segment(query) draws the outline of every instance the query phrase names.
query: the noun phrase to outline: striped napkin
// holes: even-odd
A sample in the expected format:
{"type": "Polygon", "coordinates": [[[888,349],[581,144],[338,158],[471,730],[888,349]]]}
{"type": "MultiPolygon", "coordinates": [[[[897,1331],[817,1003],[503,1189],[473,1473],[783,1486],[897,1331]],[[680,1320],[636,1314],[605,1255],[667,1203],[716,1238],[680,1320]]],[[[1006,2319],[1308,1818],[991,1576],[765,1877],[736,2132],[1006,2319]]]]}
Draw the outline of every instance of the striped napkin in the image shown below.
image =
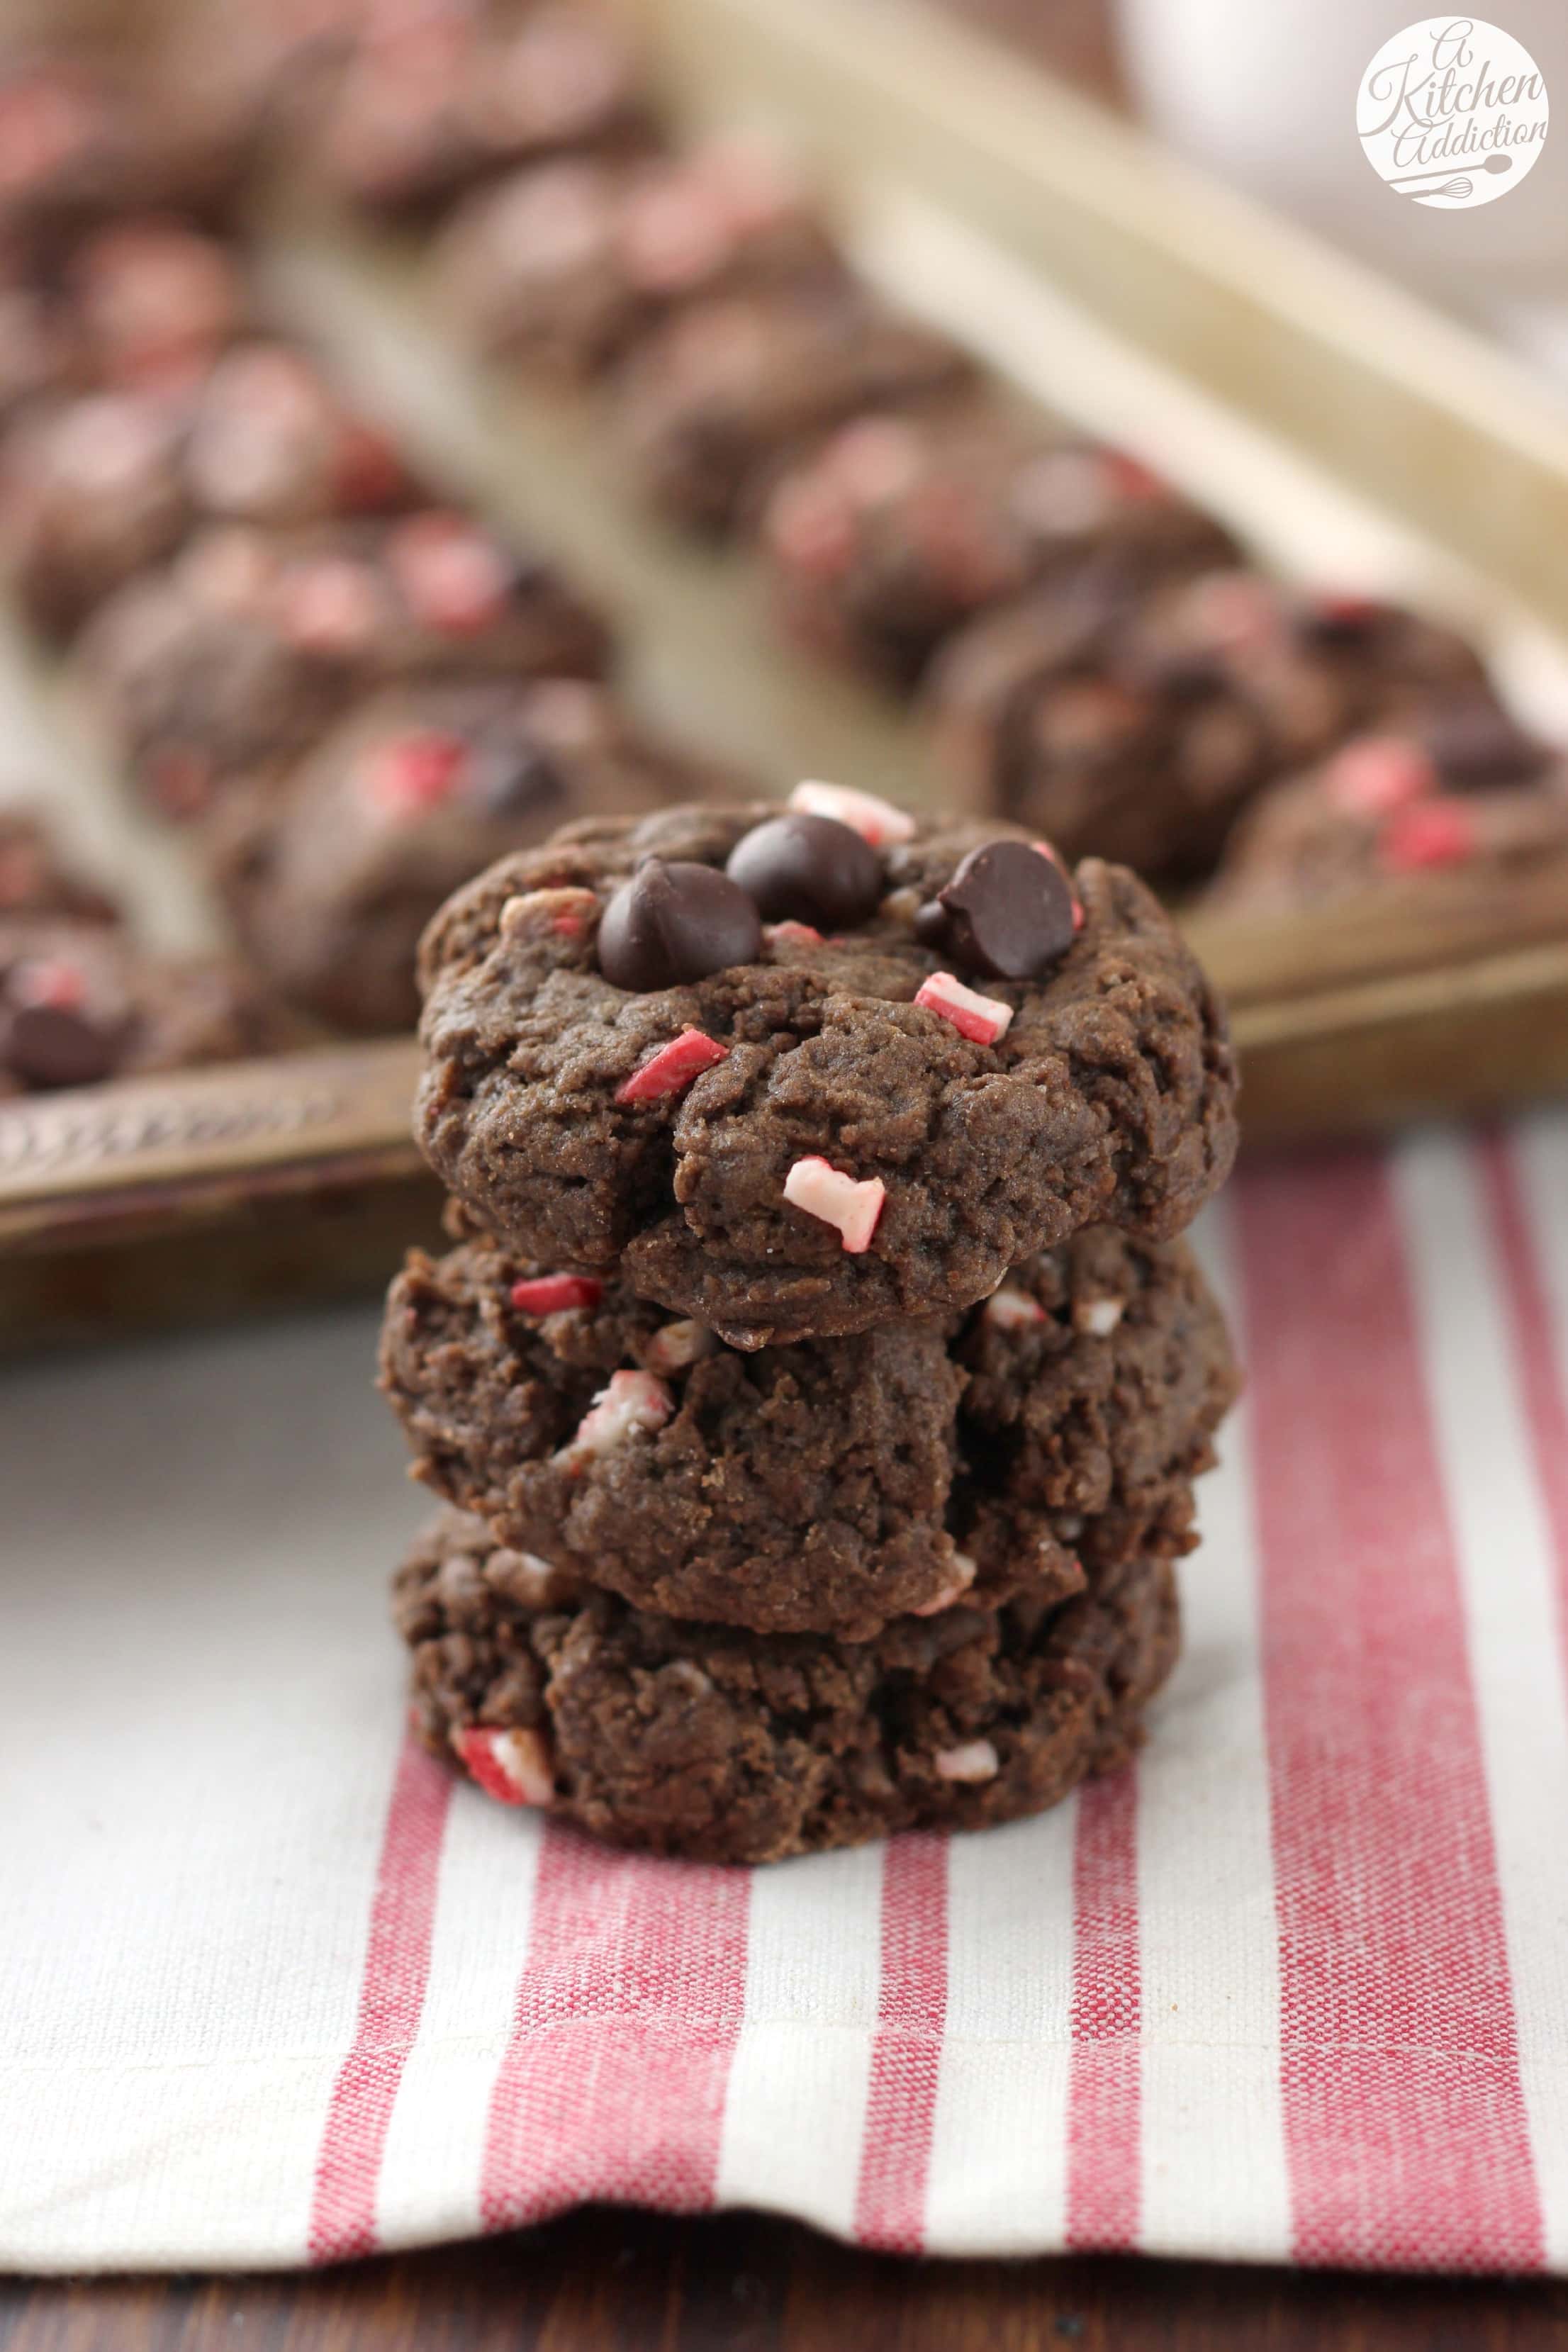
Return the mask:
{"type": "Polygon", "coordinates": [[[960,2253],[1110,2247],[1216,2257],[1482,2270],[1568,2269],[1568,1115],[1545,1114],[1500,1137],[1428,1133],[1396,1147],[1251,1164],[1202,1230],[1202,1249],[1237,1323],[1252,1380],[1204,1497],[1206,1545],[1187,1566],[1188,1648],[1139,1764],[1042,1820],[972,1839],[925,1838],[750,1873],[628,1858],[489,1803],[401,1742],[400,1663],[383,1618],[384,1577],[418,1507],[399,1479],[399,1443],[366,1387],[372,1322],[359,1313],[26,1369],[0,1387],[5,1617],[0,1659],[0,2263],[31,2269],[303,2263],[524,2223],[590,2197],[690,2211],[736,2202],[782,2210],[878,2247],[960,2253]]]}

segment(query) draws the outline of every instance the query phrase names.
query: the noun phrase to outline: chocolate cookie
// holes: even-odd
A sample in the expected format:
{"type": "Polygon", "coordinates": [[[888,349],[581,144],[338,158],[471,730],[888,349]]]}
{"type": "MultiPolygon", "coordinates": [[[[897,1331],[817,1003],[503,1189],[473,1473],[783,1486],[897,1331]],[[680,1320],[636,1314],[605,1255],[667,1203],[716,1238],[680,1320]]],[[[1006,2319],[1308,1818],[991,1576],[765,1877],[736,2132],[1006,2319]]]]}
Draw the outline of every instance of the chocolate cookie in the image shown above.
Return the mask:
{"type": "Polygon", "coordinates": [[[1418,889],[1428,877],[1446,871],[1497,877],[1529,871],[1568,856],[1568,765],[1486,704],[1463,725],[1449,712],[1449,723],[1427,734],[1359,736],[1318,768],[1271,787],[1241,816],[1205,902],[1259,918],[1338,900],[1418,889]]]}
{"type": "Polygon", "coordinates": [[[1370,723],[1402,723],[1417,712],[1489,691],[1476,652],[1454,633],[1390,605],[1346,598],[1292,599],[1255,574],[1214,572],[1132,594],[1113,574],[1080,573],[976,621],[946,647],[931,673],[930,701],[946,768],[965,803],[1005,814],[1043,830],[1068,856],[1095,854],[1123,860],[1149,877],[1172,883],[1200,878],[1212,869],[1239,809],[1265,784],[1370,723]]]}
{"type": "Polygon", "coordinates": [[[610,693],[578,679],[429,684],[387,691],[340,723],[293,775],[226,794],[206,839],[211,866],[242,942],[283,994],[337,1027],[377,1033],[414,1028],[420,1009],[414,968],[420,932],[448,894],[507,852],[538,843],[567,818],[656,808],[699,794],[708,784],[703,768],[638,733],[610,693]]]}
{"type": "Polygon", "coordinates": [[[11,803],[0,807],[0,919],[18,916],[60,916],[113,926],[123,921],[123,909],[110,895],[87,881],[62,859],[52,832],[40,808],[11,803]]]}
{"type": "Polygon", "coordinates": [[[869,415],[842,427],[776,483],[763,512],[761,537],[781,615],[795,635],[903,692],[913,688],[940,643],[978,612],[1047,579],[1058,582],[1086,564],[1136,589],[1159,577],[1236,561],[1236,545],[1221,527],[1130,457],[1086,445],[1045,443],[992,401],[903,415],[869,415]]]}
{"type": "Polygon", "coordinates": [[[313,150],[319,170],[331,186],[361,206],[395,215],[433,212],[476,180],[524,159],[604,146],[630,147],[647,142],[650,128],[636,52],[609,14],[565,0],[537,0],[537,5],[411,11],[368,26],[319,121],[313,150]]]}
{"type": "Polygon", "coordinates": [[[690,1319],[671,1322],[617,1283],[546,1273],[478,1242],[433,1261],[416,1252],[388,1296],[381,1381],[405,1427],[418,1475],[446,1498],[479,1514],[497,1538],[614,1591],[642,1607],[767,1632],[814,1631],[865,1641],[898,1614],[939,1611],[963,1595],[992,1607],[1016,1592],[1059,1599],[1117,1561],[1184,1551],[1191,1542],[1192,1479],[1212,1461],[1211,1436],[1235,1390],[1235,1370],[1221,1318],[1184,1246],[1143,1251],[1102,1229],[1017,1268],[993,1300],[961,1321],[905,1319],[852,1337],[739,1353],[690,1319]]]}
{"type": "Polygon", "coordinates": [[[1020,1601],[995,1612],[959,1604],[931,1617],[899,1619],[871,1643],[848,1646],[809,1635],[758,1634],[635,1612],[609,1594],[576,1587],[521,1553],[496,1548],[479,1521],[447,1512],[417,1541],[395,1586],[395,1622],[413,1653],[413,1722],[421,1740],[507,1803],[545,1806],[610,1842],[724,1863],[755,1863],[856,1843],[921,1825],[976,1829],[1046,1810],[1087,1775],[1119,1766],[1141,1743],[1142,1711],[1173,1667],[1180,1643],[1176,1589],[1168,1560],[1130,1562],[1056,1607],[1020,1601]]]}
{"type": "Polygon", "coordinates": [[[703,295],[809,279],[843,278],[843,268],[816,208],[798,182],[762,149],[716,141],[680,158],[574,158],[529,168],[472,195],[454,215],[438,247],[437,269],[449,308],[466,335],[486,350],[576,378],[594,373],[622,355],[631,343],[679,304],[703,295]]]}
{"type": "Polygon", "coordinates": [[[76,237],[108,215],[161,207],[211,217],[226,212],[244,164],[165,89],[155,90],[135,75],[77,55],[16,57],[0,65],[0,244],[35,268],[54,266],[76,237]]]}
{"type": "Polygon", "coordinates": [[[13,430],[0,454],[0,556],[31,621],[47,634],[67,635],[120,585],[164,560],[202,523],[231,520],[290,527],[408,509],[421,494],[384,433],[342,402],[307,356],[285,344],[252,343],[227,352],[194,390],[99,393],[28,415],[13,430]]]}
{"type": "Polygon", "coordinates": [[[220,958],[168,960],[144,954],[102,925],[60,919],[0,917],[0,1093],[45,1091],[95,1084],[109,1078],[242,1058],[279,1051],[308,1042],[307,1032],[250,975],[220,958]]]}
{"type": "Polygon", "coordinates": [[[147,214],[114,220],[84,239],[71,254],[64,277],[61,303],[80,374],[92,387],[178,394],[197,386],[224,349],[251,326],[249,296],[240,258],[233,246],[176,219],[147,214]]]}
{"type": "Polygon", "coordinates": [[[126,586],[95,618],[79,648],[82,671],[137,786],[168,816],[204,814],[226,784],[299,758],[354,700],[385,684],[437,677],[599,676],[610,658],[607,627],[542,559],[508,547],[465,516],[426,509],[386,523],[342,524],[298,535],[238,529],[202,535],[168,570],[126,586]]]}
{"type": "Polygon", "coordinates": [[[890,310],[858,285],[846,282],[721,297],[691,304],[639,344],[621,373],[616,395],[617,431],[629,463],[647,495],[680,524],[714,533],[730,529],[760,499],[771,473],[804,442],[865,408],[908,405],[952,391],[972,373],[970,362],[947,338],[890,310]]]}
{"type": "Polygon", "coordinates": [[[1114,1223],[1143,1240],[1173,1236],[1224,1179],[1235,1151],[1235,1068],[1223,1016],[1200,971],[1152,896],[1131,874],[1090,860],[1070,882],[1047,851],[1005,825],[922,820],[837,787],[801,786],[788,824],[764,804],[568,829],[554,845],[503,862],[451,900],[422,946],[426,1060],[416,1127],[431,1165],[485,1228],[541,1264],[595,1274],[622,1263],[632,1287],[747,1348],[859,1331],[897,1317],[966,1307],[993,1291],[1010,1265],[1090,1224],[1114,1223]]]}

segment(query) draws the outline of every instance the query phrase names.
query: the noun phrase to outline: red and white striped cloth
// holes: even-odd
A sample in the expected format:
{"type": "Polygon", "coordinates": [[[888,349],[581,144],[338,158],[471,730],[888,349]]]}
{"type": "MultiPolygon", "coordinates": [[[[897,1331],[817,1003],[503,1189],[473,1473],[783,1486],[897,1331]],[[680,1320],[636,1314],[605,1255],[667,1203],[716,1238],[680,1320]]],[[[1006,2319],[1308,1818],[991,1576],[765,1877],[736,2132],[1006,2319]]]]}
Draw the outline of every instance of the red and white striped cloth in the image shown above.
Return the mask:
{"type": "Polygon", "coordinates": [[[369,1327],[361,1314],[12,1376],[0,1412],[7,1551],[0,1670],[0,2263],[30,2268],[302,2263],[524,2223],[589,2197],[692,2211],[733,2202],[783,2210],[876,2247],[966,2253],[1085,2248],[1467,2271],[1568,2267],[1568,1121],[1554,1113],[1497,1138],[1428,1134],[1396,1148],[1252,1164],[1204,1228],[1203,1247],[1237,1319],[1252,1381],[1205,1499],[1207,1544],[1187,1568],[1188,1650],[1141,1761],[1044,1820],[971,1840],[928,1837],[754,1873],[671,1865],[604,1852],[561,1826],[500,1811],[397,1741],[399,1661],[379,1619],[381,1583],[407,1517],[392,1433],[363,1388],[369,1327]]]}

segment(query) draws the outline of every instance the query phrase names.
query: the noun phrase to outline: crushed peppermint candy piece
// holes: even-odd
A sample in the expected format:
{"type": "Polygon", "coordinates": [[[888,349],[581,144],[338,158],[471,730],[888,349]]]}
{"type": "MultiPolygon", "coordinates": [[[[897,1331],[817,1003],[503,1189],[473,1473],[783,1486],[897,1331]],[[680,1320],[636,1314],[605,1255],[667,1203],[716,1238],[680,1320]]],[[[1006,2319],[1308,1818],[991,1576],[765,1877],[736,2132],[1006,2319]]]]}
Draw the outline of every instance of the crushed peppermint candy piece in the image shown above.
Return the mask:
{"type": "Polygon", "coordinates": [[[875,848],[909,840],[915,831],[915,820],[905,812],[875,796],[849,788],[808,779],[795,785],[786,805],[795,812],[830,818],[856,831],[875,848]]]}
{"type": "Polygon", "coordinates": [[[994,1779],[1000,1769],[1000,1759],[994,1745],[987,1739],[975,1739],[936,1753],[933,1761],[938,1776],[949,1781],[976,1783],[994,1779]]]}
{"type": "Polygon", "coordinates": [[[982,1314],[985,1321],[1001,1329],[1014,1329],[1041,1323],[1047,1320],[1046,1310],[1031,1295],[1018,1288],[1005,1286],[995,1291],[986,1302],[982,1314]]]}
{"type": "Polygon", "coordinates": [[[789,919],[763,926],[763,940],[769,945],[789,944],[809,946],[823,943],[824,934],[810,924],[789,919]]]}
{"type": "Polygon", "coordinates": [[[526,1608],[544,1608],[553,1606],[575,1589],[575,1580],[570,1572],[529,1552],[504,1548],[490,1554],[488,1572],[497,1590],[503,1591],[508,1600],[526,1608]]]}
{"type": "Polygon", "coordinates": [[[1376,818],[1436,793],[1439,781],[1434,761],[1418,744],[1400,737],[1366,737],[1345,745],[1328,763],[1322,774],[1322,790],[1332,806],[1347,814],[1376,818]]]}
{"type": "Polygon", "coordinates": [[[503,610],[511,582],[510,567],[496,544],[459,515],[427,511],[401,525],[388,541],[388,561],[416,618],[434,630],[451,635],[472,635],[489,626],[503,610]]]}
{"type": "Polygon", "coordinates": [[[385,612],[381,591],[370,566],[346,559],[327,557],[301,565],[285,579],[279,600],[279,621],[286,637],[303,651],[344,656],[360,651],[371,643],[385,612]]]}
{"type": "Polygon", "coordinates": [[[795,1162],[784,1181],[784,1197],[789,1203],[840,1230],[843,1249],[849,1254],[862,1254],[868,1248],[885,1202],[886,1189],[880,1179],[858,1180],[834,1168],[826,1159],[815,1154],[795,1162]]]}
{"type": "Polygon", "coordinates": [[[1125,1302],[1113,1297],[1105,1297],[1074,1303],[1071,1318],[1075,1330],[1089,1336],[1107,1337],[1118,1327],[1123,1316],[1125,1302]]]}
{"type": "Polygon", "coordinates": [[[23,959],[12,967],[6,982],[6,993],[16,1004],[48,1008],[60,1011],[77,1011],[86,1003],[89,992],[87,978],[79,966],[63,956],[23,959]]]}
{"type": "Polygon", "coordinates": [[[714,1333],[707,1327],[695,1319],[685,1319],[667,1324],[653,1335],[645,1350],[648,1366],[658,1374],[680,1370],[715,1350],[719,1343],[714,1333]]]}
{"type": "Polygon", "coordinates": [[[402,814],[438,806],[457,790],[468,758],[468,747],[461,738],[429,730],[392,740],[377,748],[363,774],[363,787],[369,798],[381,806],[402,814]]]}
{"type": "Polygon", "coordinates": [[[583,936],[599,904],[595,891],[572,886],[541,889],[515,896],[503,902],[497,922],[503,936],[512,939],[552,933],[567,938],[583,936]]]}
{"type": "Polygon", "coordinates": [[[938,1013],[970,1041],[990,1045],[999,1041],[1012,1023],[1015,1009],[999,1000],[992,999],[965,986],[951,972],[940,971],[925,980],[913,1001],[916,1005],[938,1013]]]}
{"type": "Polygon", "coordinates": [[[685,1090],[700,1074],[727,1058],[731,1049],[689,1024],[674,1039],[668,1042],[626,1078],[616,1091],[615,1100],[620,1104],[635,1105],[656,1100],[685,1090]]]}
{"type": "Polygon", "coordinates": [[[956,1551],[953,1555],[954,1574],[948,1583],[931,1599],[913,1609],[910,1613],[919,1616],[931,1616],[942,1612],[957,1602],[974,1581],[978,1572],[976,1561],[967,1554],[956,1551]]]}
{"type": "Polygon", "coordinates": [[[522,1314],[542,1317],[559,1312],[596,1307],[603,1297],[603,1284],[595,1278],[563,1274],[521,1279],[511,1286],[509,1295],[512,1307],[522,1314]]]}
{"type": "Polygon", "coordinates": [[[1377,843],[1378,856],[1386,870],[1398,875],[1460,864],[1476,854],[1479,840],[1473,813],[1455,799],[1428,799],[1394,812],[1383,825],[1377,843]]]}
{"type": "Polygon", "coordinates": [[[636,1431],[651,1432],[662,1425],[674,1411],[674,1398],[665,1382],[645,1370],[619,1370],[612,1374],[605,1388],[598,1393],[565,1451],[572,1455],[596,1454],[611,1450],[636,1431]]]}
{"type": "Polygon", "coordinates": [[[486,1793],[506,1804],[544,1808],[553,1804],[555,1790],[549,1748],[542,1733],[532,1729],[500,1729],[473,1727],[452,1733],[453,1745],[467,1771],[486,1793]]]}

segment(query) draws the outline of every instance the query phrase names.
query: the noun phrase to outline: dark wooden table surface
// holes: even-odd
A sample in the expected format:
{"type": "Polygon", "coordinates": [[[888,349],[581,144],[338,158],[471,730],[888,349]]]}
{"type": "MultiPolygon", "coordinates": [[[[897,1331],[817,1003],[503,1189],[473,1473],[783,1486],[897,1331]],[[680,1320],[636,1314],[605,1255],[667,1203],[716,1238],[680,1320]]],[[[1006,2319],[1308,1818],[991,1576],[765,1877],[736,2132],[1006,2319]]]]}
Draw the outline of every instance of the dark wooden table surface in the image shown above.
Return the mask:
{"type": "Polygon", "coordinates": [[[0,2280],[0,2352],[1534,2352],[1568,2344],[1568,2284],[1386,2280],[1107,2259],[1005,2263],[917,2263],[858,2254],[793,2225],[745,2215],[689,2223],[602,2210],[577,2214],[536,2233],[310,2275],[35,2284],[0,2280]]]}

